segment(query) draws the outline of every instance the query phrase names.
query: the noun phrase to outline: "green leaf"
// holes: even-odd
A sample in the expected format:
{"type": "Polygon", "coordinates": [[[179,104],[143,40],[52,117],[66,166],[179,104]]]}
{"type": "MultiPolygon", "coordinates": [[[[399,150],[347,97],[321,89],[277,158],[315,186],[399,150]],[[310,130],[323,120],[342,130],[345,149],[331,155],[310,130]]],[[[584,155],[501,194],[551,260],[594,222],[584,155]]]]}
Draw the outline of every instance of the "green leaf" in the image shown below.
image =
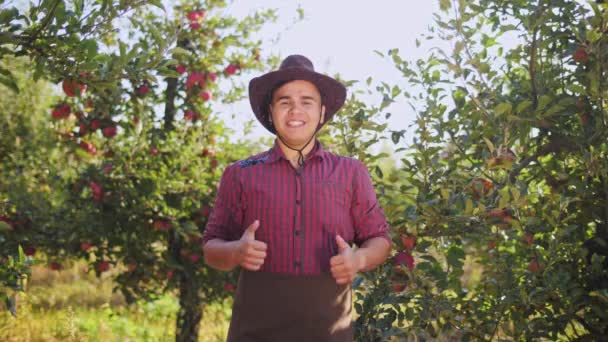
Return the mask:
{"type": "Polygon", "coordinates": [[[98,46],[96,40],[92,39],[89,39],[82,41],[81,45],[84,50],[86,51],[87,55],[87,59],[90,59],[94,58],[97,53],[98,50],[98,46]]]}
{"type": "Polygon", "coordinates": [[[499,116],[506,113],[510,113],[512,111],[512,107],[511,103],[505,102],[504,102],[495,107],[495,111],[494,109],[496,115],[499,116]]]}
{"type": "Polygon", "coordinates": [[[19,11],[14,7],[13,7],[9,9],[5,9],[1,11],[0,12],[0,25],[5,25],[9,24],[12,20],[16,19],[19,14],[19,11]]]}
{"type": "Polygon", "coordinates": [[[166,10],[162,4],[161,0],[149,0],[148,3],[159,8],[164,11],[166,10]]]}
{"type": "Polygon", "coordinates": [[[449,265],[455,268],[460,268],[462,267],[464,263],[463,261],[465,257],[465,253],[461,247],[460,246],[452,245],[448,250],[447,254],[447,258],[448,264],[449,265]]]}
{"type": "Polygon", "coordinates": [[[383,173],[381,169],[377,164],[375,167],[375,171],[376,175],[380,178],[383,178],[383,173]]]}
{"type": "Polygon", "coordinates": [[[0,222],[0,232],[4,232],[12,230],[11,226],[5,222],[1,221],[0,222]]]}
{"type": "Polygon", "coordinates": [[[488,147],[489,151],[494,154],[495,148],[492,142],[488,139],[484,137],[483,138],[484,141],[488,147]]]}
{"type": "Polygon", "coordinates": [[[391,139],[395,145],[396,144],[399,142],[399,141],[402,135],[400,132],[393,131],[391,134],[391,139]]]}
{"type": "Polygon", "coordinates": [[[4,75],[0,75],[0,83],[4,85],[16,93],[19,93],[19,88],[16,82],[12,76],[13,75],[8,76],[4,75]]]}
{"type": "Polygon", "coordinates": [[[439,0],[440,8],[442,11],[446,11],[450,9],[451,7],[451,1],[449,0],[439,0]]]}
{"type": "Polygon", "coordinates": [[[16,303],[14,295],[10,296],[6,296],[5,301],[6,306],[14,317],[16,316],[16,303]]]}
{"type": "Polygon", "coordinates": [[[550,96],[544,95],[540,97],[538,103],[538,108],[536,108],[540,111],[544,110],[544,109],[551,101],[552,100],[550,96]]]}
{"type": "Polygon", "coordinates": [[[518,114],[522,113],[523,111],[527,109],[531,106],[533,102],[530,100],[524,100],[517,105],[515,112],[518,114]]]}

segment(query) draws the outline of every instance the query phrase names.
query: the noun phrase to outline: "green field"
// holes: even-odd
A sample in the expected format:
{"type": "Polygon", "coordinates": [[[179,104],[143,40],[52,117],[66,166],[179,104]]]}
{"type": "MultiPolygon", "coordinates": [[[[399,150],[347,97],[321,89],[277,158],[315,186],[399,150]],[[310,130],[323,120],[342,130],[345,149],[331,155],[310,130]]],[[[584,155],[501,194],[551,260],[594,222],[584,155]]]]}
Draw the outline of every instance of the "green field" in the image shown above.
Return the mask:
{"type": "MultiPolygon", "coordinates": [[[[13,317],[5,310],[0,311],[0,341],[173,341],[175,329],[174,324],[178,303],[175,295],[167,294],[152,302],[127,305],[121,294],[111,292],[113,284],[109,273],[98,280],[92,272],[86,273],[84,264],[77,263],[71,267],[58,272],[35,266],[26,292],[18,297],[18,317],[13,317]]],[[[220,304],[205,305],[199,341],[225,341],[230,315],[230,301],[220,304]]]]}

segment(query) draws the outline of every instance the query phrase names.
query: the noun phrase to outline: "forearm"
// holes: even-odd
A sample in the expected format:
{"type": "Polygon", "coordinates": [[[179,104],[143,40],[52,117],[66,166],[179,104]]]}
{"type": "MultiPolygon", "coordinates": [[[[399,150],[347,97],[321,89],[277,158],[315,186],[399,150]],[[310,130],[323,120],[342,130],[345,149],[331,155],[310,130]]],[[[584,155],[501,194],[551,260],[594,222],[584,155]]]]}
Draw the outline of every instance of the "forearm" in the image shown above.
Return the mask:
{"type": "Polygon", "coordinates": [[[376,267],[384,262],[388,257],[391,249],[391,245],[388,240],[382,237],[375,237],[364,242],[355,252],[359,265],[359,271],[366,272],[372,270],[376,267]]]}
{"type": "Polygon", "coordinates": [[[226,241],[219,239],[211,239],[203,247],[204,258],[207,265],[215,269],[225,271],[229,271],[238,266],[238,261],[236,256],[238,240],[236,241],[226,241]]]}

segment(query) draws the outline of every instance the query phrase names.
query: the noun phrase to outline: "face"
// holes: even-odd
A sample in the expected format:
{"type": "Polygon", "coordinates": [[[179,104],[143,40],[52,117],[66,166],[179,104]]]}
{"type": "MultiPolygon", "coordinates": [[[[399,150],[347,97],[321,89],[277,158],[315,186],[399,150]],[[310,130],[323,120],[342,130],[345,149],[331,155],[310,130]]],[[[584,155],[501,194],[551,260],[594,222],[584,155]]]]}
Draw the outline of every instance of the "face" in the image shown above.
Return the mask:
{"type": "Polygon", "coordinates": [[[325,112],[325,108],[321,103],[321,97],[319,92],[315,85],[310,82],[302,80],[296,80],[285,84],[276,90],[273,95],[270,106],[270,111],[274,127],[283,140],[291,146],[298,148],[307,143],[314,133],[320,122],[323,122],[325,112]]]}

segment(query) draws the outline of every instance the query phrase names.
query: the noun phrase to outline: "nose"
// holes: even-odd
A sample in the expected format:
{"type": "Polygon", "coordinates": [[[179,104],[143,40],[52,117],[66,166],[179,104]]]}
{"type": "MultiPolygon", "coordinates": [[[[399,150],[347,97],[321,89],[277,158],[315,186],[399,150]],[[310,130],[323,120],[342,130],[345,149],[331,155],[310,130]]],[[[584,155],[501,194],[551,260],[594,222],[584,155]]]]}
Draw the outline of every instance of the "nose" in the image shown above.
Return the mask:
{"type": "Polygon", "coordinates": [[[295,103],[291,106],[289,113],[291,114],[298,113],[302,113],[304,112],[303,107],[305,107],[301,104],[295,103]]]}

